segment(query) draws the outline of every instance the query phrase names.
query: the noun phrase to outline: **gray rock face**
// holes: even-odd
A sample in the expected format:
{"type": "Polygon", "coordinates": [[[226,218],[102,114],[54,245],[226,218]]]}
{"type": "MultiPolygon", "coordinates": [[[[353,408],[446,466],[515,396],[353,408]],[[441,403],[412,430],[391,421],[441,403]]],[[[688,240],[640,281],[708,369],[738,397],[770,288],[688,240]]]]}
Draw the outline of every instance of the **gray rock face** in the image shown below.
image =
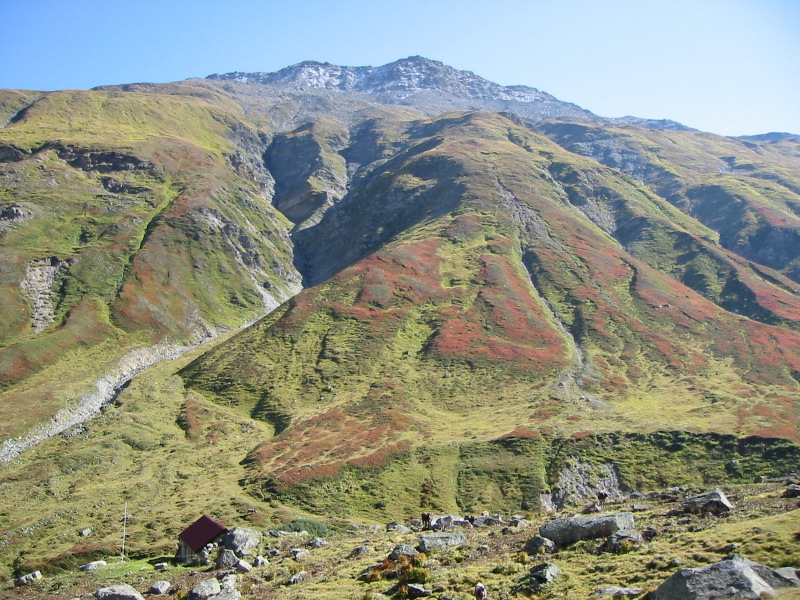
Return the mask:
{"type": "Polygon", "coordinates": [[[581,540],[607,537],[620,530],[627,529],[632,530],[636,527],[633,514],[626,512],[612,514],[574,517],[560,519],[547,523],[540,528],[540,535],[551,540],[558,546],[565,546],[581,540]]]}
{"type": "Polygon", "coordinates": [[[581,504],[598,500],[598,492],[602,491],[606,493],[606,499],[610,501],[620,501],[625,497],[620,488],[620,483],[615,467],[609,464],[599,465],[592,465],[578,460],[573,466],[563,469],[559,474],[557,489],[551,496],[552,503],[556,508],[561,508],[568,504],[581,504]]]}
{"type": "Polygon", "coordinates": [[[405,544],[398,544],[392,550],[388,557],[391,560],[397,560],[399,557],[404,555],[409,556],[414,556],[418,554],[418,551],[413,546],[405,544]]]}
{"type": "Polygon", "coordinates": [[[31,573],[24,575],[14,580],[14,585],[18,587],[28,585],[42,578],[42,575],[40,571],[36,571],[31,573]]]}
{"type": "Polygon", "coordinates": [[[794,587],[793,581],[773,570],[738,555],[733,555],[727,559],[706,567],[680,570],[664,582],[649,596],[650,600],[676,600],[751,599],[774,596],[774,588],[794,587]]]}
{"type": "Polygon", "coordinates": [[[93,594],[97,600],[144,600],[143,596],[131,586],[127,584],[120,584],[99,589],[93,594]]]}
{"type": "Polygon", "coordinates": [[[170,582],[166,581],[157,581],[152,584],[148,590],[149,594],[157,595],[161,595],[165,594],[170,590],[171,586],[170,582]]]}
{"type": "Polygon", "coordinates": [[[714,490],[714,491],[685,499],[682,504],[684,512],[691,513],[709,513],[718,515],[727,513],[735,509],[725,495],[721,490],[714,490]]]}
{"type": "Polygon", "coordinates": [[[433,550],[438,550],[461,545],[467,542],[466,536],[460,532],[436,532],[423,534],[419,535],[419,550],[425,553],[429,553],[433,550]]]}
{"type": "Polygon", "coordinates": [[[258,547],[262,540],[262,533],[258,530],[246,528],[237,528],[231,529],[225,533],[221,541],[222,548],[234,551],[240,557],[245,555],[248,550],[258,547]]]}
{"type": "Polygon", "coordinates": [[[188,596],[190,600],[202,600],[211,596],[215,596],[221,592],[221,587],[219,581],[215,578],[205,580],[198,583],[191,589],[188,596]]]}

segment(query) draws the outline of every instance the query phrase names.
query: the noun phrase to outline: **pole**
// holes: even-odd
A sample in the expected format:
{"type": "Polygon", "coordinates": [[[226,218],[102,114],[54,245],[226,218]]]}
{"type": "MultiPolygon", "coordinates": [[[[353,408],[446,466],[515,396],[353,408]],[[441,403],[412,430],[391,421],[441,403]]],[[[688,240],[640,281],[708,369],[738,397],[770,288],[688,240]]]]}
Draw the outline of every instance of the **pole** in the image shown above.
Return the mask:
{"type": "Polygon", "coordinates": [[[124,507],[123,526],[123,530],[121,550],[121,561],[124,562],[125,558],[125,547],[126,533],[127,517],[128,519],[127,510],[127,502],[126,500],[124,507]]]}

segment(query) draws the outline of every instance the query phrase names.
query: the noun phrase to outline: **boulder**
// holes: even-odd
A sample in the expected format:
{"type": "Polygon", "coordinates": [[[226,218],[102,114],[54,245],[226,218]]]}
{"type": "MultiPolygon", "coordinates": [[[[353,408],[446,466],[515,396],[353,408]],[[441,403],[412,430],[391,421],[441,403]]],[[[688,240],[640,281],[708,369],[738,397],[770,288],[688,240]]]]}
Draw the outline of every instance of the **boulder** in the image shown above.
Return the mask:
{"type": "Polygon", "coordinates": [[[790,484],[783,493],[781,497],[786,498],[793,498],[800,497],[800,485],[794,484],[790,484]]]}
{"type": "Polygon", "coordinates": [[[234,551],[229,549],[223,549],[219,554],[216,561],[216,567],[219,569],[227,569],[235,567],[239,559],[234,551]]]}
{"type": "Polygon", "coordinates": [[[530,569],[530,576],[532,584],[537,587],[546,584],[550,583],[556,579],[562,573],[559,567],[553,563],[546,562],[535,566],[530,569]]]}
{"type": "Polygon", "coordinates": [[[269,564],[268,560],[265,558],[261,556],[257,556],[254,560],[254,566],[259,567],[269,564]]]}
{"type": "Polygon", "coordinates": [[[555,545],[553,541],[547,538],[537,535],[527,540],[524,549],[527,554],[532,555],[548,553],[555,551],[555,545]]]}
{"type": "Polygon", "coordinates": [[[299,560],[311,554],[309,551],[305,549],[297,548],[299,549],[292,549],[290,552],[292,556],[295,560],[299,560]]]}
{"type": "Polygon", "coordinates": [[[258,547],[261,543],[263,535],[260,531],[254,529],[237,527],[227,531],[223,536],[220,542],[223,548],[231,550],[241,557],[248,553],[247,551],[258,547]]]}
{"type": "Polygon", "coordinates": [[[14,585],[18,587],[28,585],[42,578],[42,575],[40,571],[35,571],[14,579],[14,585]]]}
{"type": "Polygon", "coordinates": [[[99,589],[92,595],[99,600],[144,600],[143,596],[138,591],[128,584],[120,584],[99,589]]]}
{"type": "Polygon", "coordinates": [[[357,558],[367,555],[371,552],[371,548],[367,545],[362,545],[354,548],[346,558],[350,559],[357,558]]]}
{"type": "Polygon", "coordinates": [[[643,537],[636,530],[624,529],[616,532],[607,538],[603,545],[603,550],[609,552],[622,553],[626,552],[639,545],[643,542],[643,537]]]}
{"type": "Polygon", "coordinates": [[[241,593],[234,589],[223,589],[219,594],[214,596],[212,600],[241,600],[241,593]]]}
{"type": "Polygon", "coordinates": [[[156,570],[161,571],[165,570],[169,567],[168,563],[165,562],[155,563],[154,568],[156,570]]]}
{"type": "Polygon", "coordinates": [[[328,542],[322,538],[318,537],[314,537],[309,541],[308,545],[313,548],[321,548],[328,545],[328,542]]]}
{"type": "Polygon", "coordinates": [[[417,550],[413,546],[405,544],[398,544],[392,550],[388,557],[391,560],[395,561],[399,559],[402,555],[411,556],[415,556],[419,554],[417,550]]]}
{"type": "Polygon", "coordinates": [[[461,532],[437,532],[431,533],[419,534],[419,550],[427,554],[434,550],[438,550],[461,545],[467,542],[466,536],[461,532]]]}
{"type": "Polygon", "coordinates": [[[625,529],[631,530],[635,528],[635,523],[633,515],[627,512],[589,516],[579,516],[555,520],[545,524],[540,529],[540,535],[551,540],[558,546],[565,546],[581,540],[607,537],[617,531],[625,529]]]}
{"type": "Polygon", "coordinates": [[[106,561],[100,560],[96,561],[93,561],[80,566],[79,565],[79,570],[84,571],[91,571],[96,570],[107,565],[106,561]]]}
{"type": "Polygon", "coordinates": [[[769,568],[749,560],[739,555],[732,555],[722,561],[706,567],[682,569],[674,574],[649,595],[650,600],[755,599],[775,595],[774,588],[794,587],[794,583],[788,578],[769,568]]]}
{"type": "Polygon", "coordinates": [[[219,581],[215,578],[211,578],[197,583],[189,592],[188,596],[189,600],[202,600],[209,597],[217,595],[221,592],[221,587],[219,581]]]}
{"type": "Polygon", "coordinates": [[[401,534],[410,533],[411,529],[402,524],[398,522],[391,522],[386,525],[386,532],[395,532],[401,534]]]}
{"type": "Polygon", "coordinates": [[[159,595],[166,594],[170,590],[171,586],[170,582],[166,581],[157,581],[152,584],[148,590],[148,594],[159,595]]]}
{"type": "Polygon", "coordinates": [[[685,513],[694,513],[698,514],[709,513],[716,515],[727,514],[735,508],[729,501],[725,495],[721,490],[718,489],[711,492],[687,498],[682,502],[682,508],[685,513]]]}

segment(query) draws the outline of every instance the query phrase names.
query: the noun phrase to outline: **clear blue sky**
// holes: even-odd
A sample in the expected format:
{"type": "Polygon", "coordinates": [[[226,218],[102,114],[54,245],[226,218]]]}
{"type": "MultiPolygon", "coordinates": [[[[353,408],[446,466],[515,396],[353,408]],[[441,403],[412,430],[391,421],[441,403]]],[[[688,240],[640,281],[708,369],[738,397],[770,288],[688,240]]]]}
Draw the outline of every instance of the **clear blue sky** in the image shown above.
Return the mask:
{"type": "Polygon", "coordinates": [[[673,119],[703,130],[730,136],[778,131],[800,132],[800,0],[408,0],[383,3],[377,0],[227,0],[0,0],[0,87],[52,90],[144,81],[165,82],[231,71],[272,71],[308,59],[344,65],[381,65],[416,53],[474,73],[500,84],[528,84],[604,116],[635,116],[673,119]]]}

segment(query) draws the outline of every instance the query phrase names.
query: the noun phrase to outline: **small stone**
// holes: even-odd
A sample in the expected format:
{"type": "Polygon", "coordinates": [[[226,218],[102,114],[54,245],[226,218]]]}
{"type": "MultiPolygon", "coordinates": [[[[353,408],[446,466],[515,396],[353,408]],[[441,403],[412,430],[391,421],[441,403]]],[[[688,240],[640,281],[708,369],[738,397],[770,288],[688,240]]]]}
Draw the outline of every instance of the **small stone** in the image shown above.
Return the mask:
{"type": "Polygon", "coordinates": [[[532,555],[555,552],[555,545],[553,541],[547,538],[537,535],[529,539],[526,543],[524,549],[527,554],[532,555]]]}
{"type": "Polygon", "coordinates": [[[211,596],[215,596],[221,592],[221,587],[219,581],[215,578],[205,580],[198,583],[191,589],[188,595],[189,600],[202,600],[211,596]]]}
{"type": "Polygon", "coordinates": [[[609,586],[607,587],[602,587],[597,589],[595,593],[601,597],[607,597],[609,596],[614,599],[622,598],[635,597],[643,594],[644,590],[640,588],[623,588],[615,586],[609,586]]]}
{"type": "Polygon", "coordinates": [[[254,566],[259,567],[269,564],[269,561],[265,558],[261,556],[257,556],[254,560],[254,566]]]}
{"type": "Polygon", "coordinates": [[[161,595],[165,594],[170,590],[171,586],[170,582],[166,581],[157,581],[152,584],[148,590],[149,594],[157,595],[161,595]]]}
{"type": "Polygon", "coordinates": [[[306,571],[300,571],[289,578],[287,585],[294,585],[307,578],[308,574],[306,571]]]}
{"type": "Polygon", "coordinates": [[[321,548],[328,545],[328,542],[322,538],[318,537],[314,537],[316,538],[312,538],[309,542],[309,546],[313,548],[321,548]]]}
{"type": "Polygon", "coordinates": [[[292,549],[290,552],[292,556],[295,560],[298,560],[311,554],[310,553],[309,551],[305,549],[292,549]]]}
{"type": "Polygon", "coordinates": [[[88,528],[81,530],[78,534],[83,537],[88,537],[93,532],[93,528],[88,528]]]}
{"type": "Polygon", "coordinates": [[[548,562],[537,565],[531,568],[530,572],[530,576],[533,583],[539,585],[543,585],[553,581],[562,573],[559,567],[553,563],[546,563],[548,562]]]}
{"type": "Polygon", "coordinates": [[[144,600],[143,596],[131,586],[127,584],[120,584],[99,589],[93,594],[97,600],[144,600]]]}
{"type": "Polygon", "coordinates": [[[36,571],[24,575],[14,580],[14,585],[18,587],[28,585],[42,578],[42,575],[40,571],[36,571]]]}
{"type": "Polygon", "coordinates": [[[235,566],[237,571],[240,573],[246,573],[250,572],[253,568],[251,564],[244,560],[240,558],[237,562],[235,566]]]}
{"type": "Polygon", "coordinates": [[[157,563],[154,565],[154,569],[160,571],[166,570],[169,566],[168,563],[162,562],[161,563],[157,563]]]}
{"type": "Polygon", "coordinates": [[[407,544],[397,544],[393,549],[389,555],[388,558],[395,561],[399,559],[402,555],[409,556],[415,556],[419,554],[415,547],[407,544]]]}
{"type": "Polygon", "coordinates": [[[431,589],[426,589],[423,585],[419,584],[407,584],[407,596],[410,598],[416,598],[429,596],[433,593],[431,589]]]}

